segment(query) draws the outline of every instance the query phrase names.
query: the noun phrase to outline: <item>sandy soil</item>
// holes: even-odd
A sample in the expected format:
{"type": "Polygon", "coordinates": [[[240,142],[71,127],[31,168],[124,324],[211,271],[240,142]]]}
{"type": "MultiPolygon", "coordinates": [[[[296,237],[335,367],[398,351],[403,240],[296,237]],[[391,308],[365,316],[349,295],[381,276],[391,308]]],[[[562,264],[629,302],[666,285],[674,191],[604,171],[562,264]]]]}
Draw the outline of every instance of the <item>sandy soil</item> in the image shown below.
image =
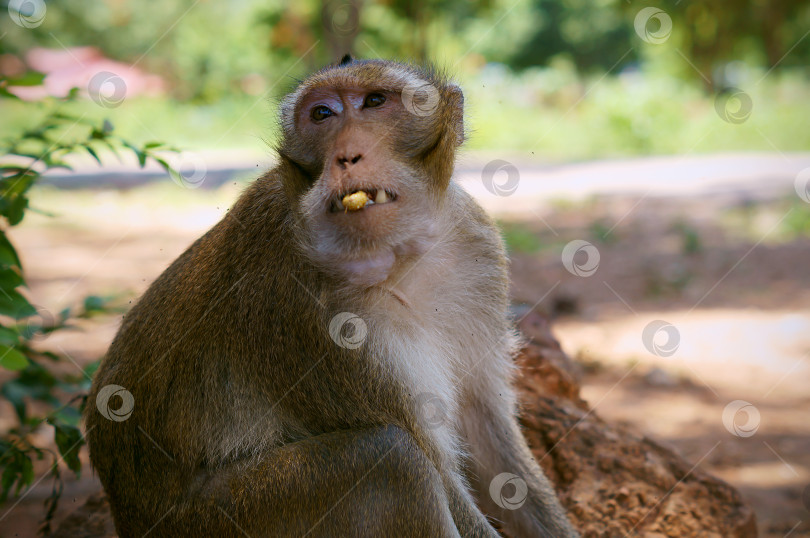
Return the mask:
{"type": "MultiPolygon", "coordinates": [[[[810,205],[795,205],[788,193],[754,202],[724,195],[641,196],[632,194],[592,197],[574,202],[559,201],[534,209],[532,218],[501,216],[511,249],[514,300],[538,305],[555,318],[556,332],[565,350],[582,365],[584,398],[605,418],[630,424],[680,451],[688,460],[734,484],[755,507],[763,537],[810,536],[810,304],[810,232],[798,233],[785,223],[810,212],[810,205]],[[575,276],[562,262],[564,246],[574,239],[587,240],[600,252],[597,271],[589,277],[575,276]],[[677,330],[675,350],[666,358],[649,350],[672,350],[673,342],[658,334],[645,344],[644,329],[654,320],[663,320],[677,330]],[[724,424],[723,415],[728,404],[739,400],[751,404],[759,413],[754,425],[743,409],[724,424]]],[[[150,186],[124,192],[44,190],[35,199],[39,208],[56,213],[52,218],[31,213],[11,237],[21,251],[34,302],[53,313],[91,294],[112,296],[124,308],[192,241],[219,218],[244,185],[228,185],[216,191],[185,191],[173,185],[150,186]]],[[[40,344],[70,357],[64,368],[74,369],[101,356],[116,330],[120,314],[83,321],[80,330],[51,335],[40,344]]],[[[43,480],[23,497],[0,507],[0,536],[32,536],[51,486],[43,480]]],[[[59,519],[99,486],[87,467],[80,481],[67,476],[59,519]]],[[[0,427],[10,426],[11,410],[3,407],[0,427]]],[[[581,253],[571,259],[580,266],[586,263],[581,253]]]]}

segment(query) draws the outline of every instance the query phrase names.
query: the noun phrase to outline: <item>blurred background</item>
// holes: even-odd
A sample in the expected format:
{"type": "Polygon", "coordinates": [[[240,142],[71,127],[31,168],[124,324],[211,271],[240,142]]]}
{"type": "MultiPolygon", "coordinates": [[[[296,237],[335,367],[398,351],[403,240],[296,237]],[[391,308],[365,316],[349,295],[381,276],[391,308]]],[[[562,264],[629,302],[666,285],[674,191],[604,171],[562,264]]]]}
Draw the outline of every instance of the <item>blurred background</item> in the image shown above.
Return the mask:
{"type": "Polygon", "coordinates": [[[604,419],[632,424],[738,488],[756,510],[762,537],[810,536],[810,4],[796,0],[739,1],[519,0],[140,0],[9,0],[0,14],[0,108],[2,236],[0,240],[0,455],[3,495],[0,510],[0,536],[33,535],[47,515],[56,522],[98,488],[82,445],[78,409],[89,380],[128,306],[168,264],[223,215],[249,181],[273,165],[277,102],[306,74],[343,55],[433,63],[453,76],[464,90],[469,139],[458,161],[456,179],[500,222],[511,260],[513,300],[546,312],[563,347],[582,367],[584,397],[604,419]]]}

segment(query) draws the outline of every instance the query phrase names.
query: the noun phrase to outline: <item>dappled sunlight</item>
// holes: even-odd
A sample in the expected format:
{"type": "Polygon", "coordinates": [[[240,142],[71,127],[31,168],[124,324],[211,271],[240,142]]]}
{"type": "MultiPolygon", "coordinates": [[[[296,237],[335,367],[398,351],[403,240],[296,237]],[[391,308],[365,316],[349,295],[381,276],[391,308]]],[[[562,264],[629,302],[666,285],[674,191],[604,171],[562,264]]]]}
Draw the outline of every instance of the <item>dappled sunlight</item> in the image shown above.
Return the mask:
{"type": "MultiPolygon", "coordinates": [[[[637,362],[647,368],[656,367],[694,378],[695,382],[730,388],[744,386],[749,388],[754,380],[760,387],[760,398],[777,391],[784,396],[806,396],[810,380],[810,312],[718,309],[706,309],[689,312],[682,310],[645,312],[641,315],[612,316],[608,319],[583,321],[572,319],[561,320],[555,326],[555,332],[567,352],[584,361],[596,361],[617,365],[637,362]],[[679,330],[678,350],[670,357],[659,357],[648,350],[639,336],[650,321],[664,318],[679,330]]],[[[665,344],[665,335],[659,334],[658,338],[665,344]]]]}
{"type": "MultiPolygon", "coordinates": [[[[1,503],[0,534],[32,535],[50,506],[57,522],[101,488],[90,469],[79,406],[98,365],[135,301],[189,246],[224,218],[249,183],[275,167],[291,181],[272,196],[307,191],[300,200],[273,198],[289,208],[307,207],[320,268],[348,278],[357,289],[385,282],[396,261],[434,260],[436,278],[413,288],[431,299],[454,285],[468,302],[458,322],[475,321],[489,294],[474,279],[501,284],[504,268],[446,275],[454,249],[436,249],[439,226],[455,230],[422,206],[424,241],[409,240],[379,258],[337,260],[348,248],[334,238],[377,251],[385,234],[408,237],[408,226],[387,216],[419,197],[397,186],[405,177],[448,179],[475,199],[498,225],[508,257],[508,291],[515,322],[534,319],[555,359],[534,374],[580,394],[594,410],[574,425],[624,425],[678,452],[670,471],[682,474],[666,495],[652,499],[620,482],[609,503],[591,501],[608,488],[561,500],[571,516],[600,517],[583,535],[629,533],[675,536],[719,523],[724,508],[739,508],[736,534],[778,538],[805,535],[810,527],[810,86],[808,76],[810,4],[798,2],[638,4],[634,2],[395,0],[189,1],[10,0],[0,16],[0,177],[0,467],[3,491],[21,487],[1,503]],[[669,499],[691,465],[730,482],[729,497],[669,499]],[[320,70],[318,90],[307,91],[306,75],[326,67],[365,66],[349,84],[320,70]],[[323,214],[312,185],[340,166],[323,214]],[[340,217],[370,217],[349,234],[326,233],[340,217]],[[60,496],[45,477],[61,469],[65,482],[61,506],[47,504],[60,496]],[[374,141],[347,155],[354,124],[374,141]],[[431,65],[437,72],[417,74],[379,59],[431,65]],[[296,88],[306,99],[281,100],[296,88]],[[345,165],[369,166],[363,175],[345,165]]],[[[183,278],[192,296],[216,309],[221,270],[233,278],[266,243],[258,199],[237,209],[252,212],[253,225],[228,237],[230,247],[193,264],[212,278],[183,278]]],[[[258,308],[230,307],[228,321],[205,333],[216,346],[235,350],[263,333],[230,320],[269,319],[258,308]],[[214,337],[235,327],[236,341],[214,337]]],[[[364,339],[368,328],[360,315],[345,311],[331,319],[330,337],[347,350],[364,339]],[[347,323],[360,332],[342,334],[347,323]]],[[[490,238],[482,241],[479,220],[464,231],[467,251],[502,259],[490,238]]],[[[636,461],[660,471],[646,456],[602,462],[598,448],[583,455],[600,473],[636,461]]],[[[432,303],[412,317],[432,330],[448,315],[432,303]]],[[[161,296],[155,311],[173,313],[161,327],[184,329],[171,297],[161,296]]],[[[422,365],[452,346],[452,337],[402,362],[422,365]]],[[[301,254],[280,236],[267,257],[301,254]]],[[[290,414],[295,439],[312,434],[308,421],[290,414]]],[[[405,309],[414,307],[397,282],[387,289],[405,309]]],[[[572,469],[559,468],[548,475],[558,488],[572,469]]],[[[225,445],[228,431],[214,432],[224,452],[242,450],[225,445]]],[[[304,396],[333,393],[329,380],[304,396]]],[[[222,417],[251,407],[225,404],[222,417]]],[[[254,287],[243,292],[266,300],[269,292],[254,287]]],[[[273,314],[302,305],[273,304],[273,314]]],[[[378,387],[366,386],[358,409],[378,387]]],[[[453,208],[465,196],[452,189],[453,208]]],[[[539,427],[548,440],[561,434],[539,427]]],[[[645,446],[639,436],[629,451],[645,446]]],[[[219,361],[225,376],[234,367],[219,361]]],[[[156,493],[152,483],[138,491],[156,493]]]]}

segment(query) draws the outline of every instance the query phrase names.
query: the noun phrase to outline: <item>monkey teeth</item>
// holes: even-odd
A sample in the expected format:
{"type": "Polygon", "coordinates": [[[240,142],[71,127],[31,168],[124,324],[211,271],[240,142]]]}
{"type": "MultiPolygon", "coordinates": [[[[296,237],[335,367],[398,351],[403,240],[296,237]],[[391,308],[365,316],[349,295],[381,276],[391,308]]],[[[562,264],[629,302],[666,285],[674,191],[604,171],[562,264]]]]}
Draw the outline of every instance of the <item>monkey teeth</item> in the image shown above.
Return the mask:
{"type": "Polygon", "coordinates": [[[333,198],[330,208],[330,212],[349,211],[357,211],[366,207],[377,204],[385,204],[396,200],[396,195],[383,189],[362,189],[341,194],[333,198]]]}

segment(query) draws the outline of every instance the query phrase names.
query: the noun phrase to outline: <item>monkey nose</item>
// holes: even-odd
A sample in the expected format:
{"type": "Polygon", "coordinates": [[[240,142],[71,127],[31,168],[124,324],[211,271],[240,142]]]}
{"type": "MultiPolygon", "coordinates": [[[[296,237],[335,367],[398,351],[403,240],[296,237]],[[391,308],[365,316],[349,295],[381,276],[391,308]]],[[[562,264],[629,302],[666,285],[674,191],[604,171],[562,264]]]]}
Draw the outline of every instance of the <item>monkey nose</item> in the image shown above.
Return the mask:
{"type": "Polygon", "coordinates": [[[346,169],[350,166],[355,164],[362,159],[362,154],[358,153],[351,153],[346,154],[339,154],[336,158],[337,164],[340,169],[346,169]]]}

